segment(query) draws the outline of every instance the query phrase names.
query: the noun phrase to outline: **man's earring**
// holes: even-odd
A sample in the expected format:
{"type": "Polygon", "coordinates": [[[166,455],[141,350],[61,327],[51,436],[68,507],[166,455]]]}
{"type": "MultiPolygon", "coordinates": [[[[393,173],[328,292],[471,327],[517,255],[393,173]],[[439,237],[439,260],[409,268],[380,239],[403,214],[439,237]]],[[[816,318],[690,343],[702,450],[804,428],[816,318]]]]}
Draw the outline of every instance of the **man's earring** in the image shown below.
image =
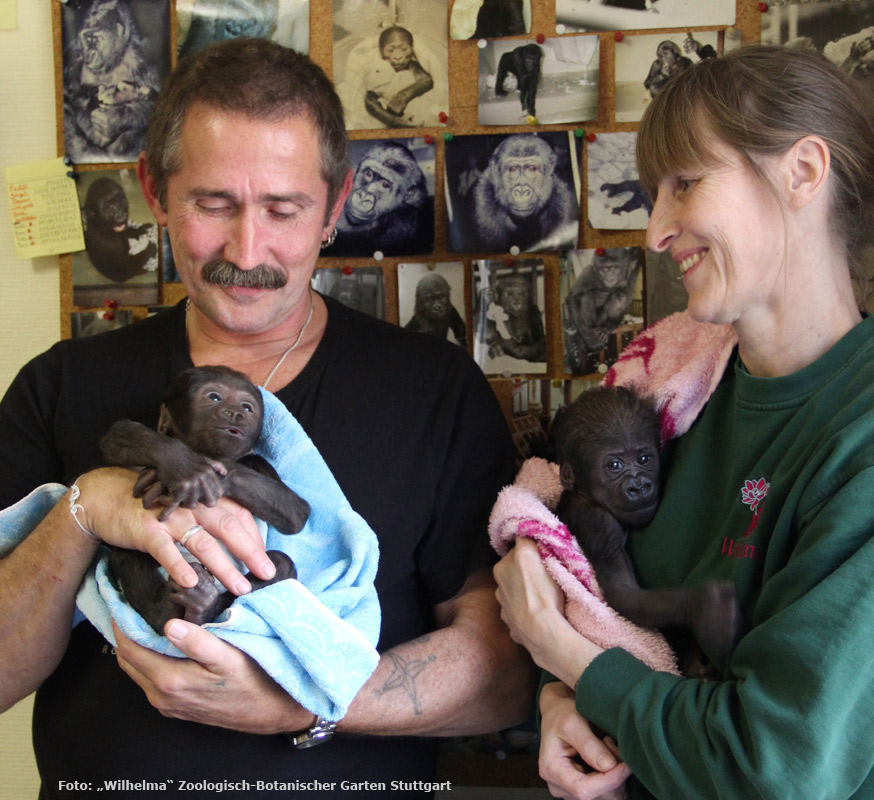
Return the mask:
{"type": "Polygon", "coordinates": [[[337,237],[337,229],[333,228],[329,234],[327,239],[321,243],[321,249],[325,249],[331,246],[335,241],[337,237]]]}

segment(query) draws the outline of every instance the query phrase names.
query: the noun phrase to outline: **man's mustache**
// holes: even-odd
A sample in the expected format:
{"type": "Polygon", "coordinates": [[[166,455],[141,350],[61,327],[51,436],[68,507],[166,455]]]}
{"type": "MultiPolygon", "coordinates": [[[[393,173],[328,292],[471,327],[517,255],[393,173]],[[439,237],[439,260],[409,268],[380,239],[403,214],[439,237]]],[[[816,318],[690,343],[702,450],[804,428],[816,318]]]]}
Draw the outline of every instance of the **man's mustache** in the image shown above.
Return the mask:
{"type": "Polygon", "coordinates": [[[280,270],[271,267],[265,264],[258,264],[254,268],[246,270],[241,269],[231,262],[222,260],[207,263],[203,268],[202,277],[205,282],[222,287],[236,287],[254,289],[278,289],[284,287],[287,282],[287,275],[280,270]]]}

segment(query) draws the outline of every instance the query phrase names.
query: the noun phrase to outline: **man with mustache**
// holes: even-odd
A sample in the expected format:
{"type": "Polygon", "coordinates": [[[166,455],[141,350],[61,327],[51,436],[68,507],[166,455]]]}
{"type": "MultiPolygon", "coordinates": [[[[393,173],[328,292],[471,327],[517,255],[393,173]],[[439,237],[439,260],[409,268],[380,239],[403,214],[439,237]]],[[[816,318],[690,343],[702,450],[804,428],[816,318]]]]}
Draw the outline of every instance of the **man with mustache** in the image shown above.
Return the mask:
{"type": "Polygon", "coordinates": [[[24,367],[0,405],[0,507],[6,507],[47,481],[74,484],[69,494],[0,565],[0,710],[37,689],[33,736],[46,799],[59,796],[71,781],[93,785],[109,778],[187,785],[210,780],[234,781],[241,797],[260,782],[340,796],[353,784],[367,796],[416,797],[434,777],[435,737],[501,729],[524,718],[533,690],[529,664],[498,618],[485,525],[495,495],[514,473],[509,434],[491,389],[469,356],[456,346],[367,317],[311,290],[310,281],[321,246],[329,242],[351,185],[342,109],[329,81],[307,58],[266,40],[231,40],[182,61],[159,97],[137,173],[146,199],[168,236],[188,299],[170,311],[101,337],[60,343],[24,367]],[[117,655],[87,621],[71,627],[76,591],[101,542],[150,552],[183,587],[196,579],[175,546],[180,540],[229,590],[242,595],[250,586],[217,545],[220,540],[259,577],[270,578],[273,569],[249,513],[223,497],[214,508],[177,509],[164,523],[131,496],[135,473],[101,467],[97,441],[113,421],[124,417],[154,426],[161,393],[172,375],[190,366],[209,364],[232,366],[277,395],[309,433],[353,507],[377,533],[381,554],[375,585],[381,605],[380,663],[341,721],[318,719],[277,686],[255,662],[205,629],[175,619],[164,632],[188,658],[175,660],[144,649],[118,633],[117,655]],[[322,742],[337,733],[327,746],[299,751],[293,744],[322,742]]]}

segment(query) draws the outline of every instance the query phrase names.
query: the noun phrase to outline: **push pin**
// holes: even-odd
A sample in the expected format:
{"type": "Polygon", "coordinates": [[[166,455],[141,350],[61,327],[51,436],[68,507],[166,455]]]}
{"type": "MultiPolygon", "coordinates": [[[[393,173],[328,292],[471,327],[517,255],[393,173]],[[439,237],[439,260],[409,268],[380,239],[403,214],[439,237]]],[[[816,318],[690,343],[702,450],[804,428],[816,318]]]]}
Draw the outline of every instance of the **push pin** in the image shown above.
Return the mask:
{"type": "Polygon", "coordinates": [[[614,38],[615,42],[622,42],[624,38],[624,36],[622,32],[618,31],[614,33],[614,38]]]}
{"type": "Polygon", "coordinates": [[[582,138],[585,134],[585,130],[581,128],[576,128],[574,131],[574,135],[577,139],[582,138]]]}
{"type": "Polygon", "coordinates": [[[110,309],[114,309],[118,307],[118,302],[113,299],[106,299],[103,304],[106,308],[110,309]]]}
{"type": "Polygon", "coordinates": [[[527,115],[526,119],[528,124],[531,126],[536,126],[538,123],[537,117],[533,115],[527,115]]]}
{"type": "Polygon", "coordinates": [[[452,133],[448,132],[444,132],[442,135],[445,142],[450,142],[452,141],[454,137],[452,133]]]}
{"type": "Polygon", "coordinates": [[[512,247],[511,245],[509,252],[514,256],[518,256],[521,252],[519,247],[517,245],[513,245],[512,247]]]}
{"type": "Polygon", "coordinates": [[[768,4],[765,2],[760,2],[758,5],[758,10],[763,14],[767,12],[768,10],[768,4]]]}
{"type": "Polygon", "coordinates": [[[115,317],[115,313],[111,311],[107,311],[102,314],[102,318],[105,320],[110,321],[114,321],[115,317]]]}
{"type": "Polygon", "coordinates": [[[536,40],[538,44],[542,44],[544,43],[546,38],[544,34],[540,33],[536,36],[536,40]]]}
{"type": "Polygon", "coordinates": [[[384,255],[382,251],[377,250],[373,254],[373,259],[377,261],[381,261],[384,257],[384,255]]]}
{"type": "Polygon", "coordinates": [[[477,45],[479,49],[484,49],[488,46],[486,45],[488,44],[486,40],[481,38],[477,41],[477,45]]]}
{"type": "Polygon", "coordinates": [[[425,134],[424,139],[425,143],[429,145],[431,145],[434,143],[434,139],[433,135],[429,134],[425,134]]]}
{"type": "Polygon", "coordinates": [[[606,252],[604,247],[599,247],[597,248],[596,248],[595,252],[597,256],[603,256],[606,252]]]}
{"type": "Polygon", "coordinates": [[[507,256],[504,260],[504,265],[509,268],[513,267],[514,262],[514,258],[507,256]]]}
{"type": "Polygon", "coordinates": [[[352,267],[348,265],[347,265],[342,268],[342,274],[348,276],[352,275],[354,271],[352,267]]]}
{"type": "Polygon", "coordinates": [[[589,132],[586,136],[586,140],[589,142],[593,142],[596,141],[597,137],[598,136],[594,133],[589,132]]]}
{"type": "Polygon", "coordinates": [[[566,31],[566,26],[563,24],[557,24],[555,29],[557,34],[564,34],[566,31]]]}
{"type": "Polygon", "coordinates": [[[438,119],[441,124],[446,124],[448,120],[448,116],[445,112],[441,111],[438,115],[438,119]]]}

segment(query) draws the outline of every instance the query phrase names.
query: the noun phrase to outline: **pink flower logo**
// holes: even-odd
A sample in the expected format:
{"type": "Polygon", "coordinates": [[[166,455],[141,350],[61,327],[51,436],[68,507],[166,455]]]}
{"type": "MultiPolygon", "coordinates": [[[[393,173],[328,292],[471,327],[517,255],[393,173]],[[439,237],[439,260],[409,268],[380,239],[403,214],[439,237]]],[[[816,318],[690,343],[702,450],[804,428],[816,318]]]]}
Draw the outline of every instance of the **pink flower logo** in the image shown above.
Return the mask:
{"type": "Polygon", "coordinates": [[[745,537],[750,535],[757,525],[765,499],[770,489],[770,485],[763,477],[755,481],[751,480],[747,480],[741,490],[742,498],[743,503],[750,506],[753,516],[751,522],[744,535],[745,537]]]}

